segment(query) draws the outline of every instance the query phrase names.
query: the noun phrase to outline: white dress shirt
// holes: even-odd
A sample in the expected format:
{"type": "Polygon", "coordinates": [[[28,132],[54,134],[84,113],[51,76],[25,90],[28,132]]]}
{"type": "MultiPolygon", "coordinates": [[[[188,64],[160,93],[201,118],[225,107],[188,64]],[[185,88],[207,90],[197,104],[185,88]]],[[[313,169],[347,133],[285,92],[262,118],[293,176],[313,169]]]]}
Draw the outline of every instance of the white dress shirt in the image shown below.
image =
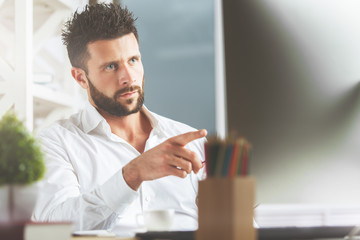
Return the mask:
{"type": "MultiPolygon", "coordinates": [[[[198,174],[190,173],[185,179],[173,176],[164,177],[156,180],[143,182],[137,192],[132,190],[123,179],[122,168],[133,159],[141,154],[126,141],[111,132],[110,126],[94,107],[88,103],[85,109],[65,120],[58,121],[42,131],[38,134],[44,151],[47,170],[40,195],[33,216],[33,221],[73,221],[75,225],[75,230],[108,229],[122,225],[137,227],[136,216],[144,211],[154,209],[175,209],[175,217],[172,230],[197,230],[197,208],[196,201],[198,186],[198,180],[204,177],[204,168],[198,174]]],[[[149,150],[169,138],[195,129],[183,124],[155,114],[143,107],[143,111],[150,121],[152,128],[150,135],[146,142],[145,151],[149,150]]],[[[204,138],[189,143],[185,146],[196,153],[200,159],[204,159],[204,138]]]]}

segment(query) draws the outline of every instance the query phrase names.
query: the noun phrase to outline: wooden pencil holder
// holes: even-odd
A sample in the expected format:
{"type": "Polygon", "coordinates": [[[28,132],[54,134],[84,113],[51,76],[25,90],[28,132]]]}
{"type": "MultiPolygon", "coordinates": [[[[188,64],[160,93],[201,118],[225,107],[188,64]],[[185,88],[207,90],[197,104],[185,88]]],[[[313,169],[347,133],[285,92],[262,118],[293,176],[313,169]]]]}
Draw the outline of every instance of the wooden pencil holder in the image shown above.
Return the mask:
{"type": "Polygon", "coordinates": [[[199,182],[199,200],[198,204],[199,212],[199,228],[196,234],[196,240],[217,240],[221,239],[232,240],[253,240],[257,239],[257,234],[253,225],[255,194],[255,180],[251,177],[237,177],[233,178],[209,178],[203,181],[199,182]]]}

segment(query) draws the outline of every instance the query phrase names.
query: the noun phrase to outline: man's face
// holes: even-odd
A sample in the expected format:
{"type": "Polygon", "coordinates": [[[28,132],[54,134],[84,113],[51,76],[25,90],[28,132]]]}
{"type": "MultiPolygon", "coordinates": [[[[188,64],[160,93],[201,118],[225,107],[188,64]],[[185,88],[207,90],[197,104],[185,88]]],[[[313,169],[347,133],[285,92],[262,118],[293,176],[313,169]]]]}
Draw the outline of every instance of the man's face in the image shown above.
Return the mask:
{"type": "Polygon", "coordinates": [[[87,64],[88,70],[88,75],[86,75],[88,82],[88,93],[90,102],[100,110],[105,112],[114,116],[126,116],[130,114],[138,112],[142,107],[144,100],[144,72],[137,40],[133,34],[129,34],[113,40],[100,40],[88,44],[88,50],[90,57],[87,64]]]}

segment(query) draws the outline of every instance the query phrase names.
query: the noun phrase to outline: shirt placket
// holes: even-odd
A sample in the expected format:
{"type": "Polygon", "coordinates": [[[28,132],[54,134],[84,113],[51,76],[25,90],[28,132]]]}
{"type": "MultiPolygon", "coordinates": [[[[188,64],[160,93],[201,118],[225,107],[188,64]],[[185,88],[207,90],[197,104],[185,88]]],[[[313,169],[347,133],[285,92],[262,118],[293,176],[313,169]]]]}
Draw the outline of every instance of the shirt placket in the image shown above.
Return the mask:
{"type": "MultiPolygon", "coordinates": [[[[152,202],[155,200],[155,194],[149,186],[146,181],[141,184],[140,191],[142,211],[145,211],[150,209],[155,203],[152,202]]],[[[147,141],[146,140],[145,151],[146,151],[154,147],[159,144],[159,138],[161,138],[159,132],[158,128],[154,128],[151,132],[147,141]]]]}
{"type": "Polygon", "coordinates": [[[143,183],[141,186],[141,202],[142,210],[143,212],[149,209],[149,207],[153,199],[151,193],[150,189],[146,186],[146,183],[143,183]]]}

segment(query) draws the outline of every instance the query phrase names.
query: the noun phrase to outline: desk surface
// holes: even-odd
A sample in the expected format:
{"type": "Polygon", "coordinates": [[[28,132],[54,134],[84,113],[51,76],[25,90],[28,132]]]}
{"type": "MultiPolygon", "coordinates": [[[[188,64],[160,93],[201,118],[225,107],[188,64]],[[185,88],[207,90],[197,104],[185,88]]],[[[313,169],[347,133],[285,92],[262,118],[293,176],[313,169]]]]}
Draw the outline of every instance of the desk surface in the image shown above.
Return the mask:
{"type": "MultiPolygon", "coordinates": [[[[293,227],[271,228],[263,228],[257,229],[258,235],[258,240],[288,240],[296,238],[297,239],[330,239],[342,239],[346,236],[353,230],[355,226],[322,226],[320,227],[293,227]]],[[[112,239],[121,240],[151,240],[155,239],[162,240],[160,239],[177,240],[195,240],[195,232],[190,231],[188,232],[153,232],[143,233],[136,235],[140,238],[129,238],[107,237],[72,237],[72,240],[114,240],[112,239]]]]}
{"type": "Polygon", "coordinates": [[[126,238],[110,237],[95,237],[87,236],[85,237],[81,236],[83,237],[75,236],[77,237],[72,237],[71,240],[138,240],[138,239],[134,237],[135,238],[126,238]]]}

